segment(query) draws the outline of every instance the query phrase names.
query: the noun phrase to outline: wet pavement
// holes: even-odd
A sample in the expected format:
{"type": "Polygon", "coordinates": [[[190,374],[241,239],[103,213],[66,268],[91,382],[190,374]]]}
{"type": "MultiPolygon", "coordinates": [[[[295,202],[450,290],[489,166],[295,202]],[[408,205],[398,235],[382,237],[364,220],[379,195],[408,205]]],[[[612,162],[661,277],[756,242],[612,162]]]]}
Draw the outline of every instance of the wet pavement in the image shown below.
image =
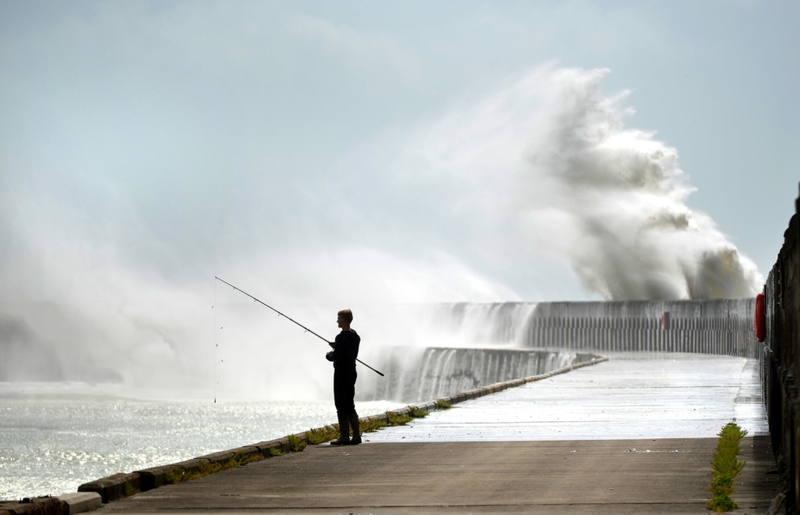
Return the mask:
{"type": "Polygon", "coordinates": [[[605,353],[609,361],[456,405],[451,410],[435,412],[406,426],[389,429],[367,435],[369,442],[418,442],[576,440],[662,438],[712,438],[729,422],[735,422],[752,436],[769,434],[765,411],[762,405],[757,361],[728,356],[672,353],[605,353]]]}
{"type": "Polygon", "coordinates": [[[759,402],[757,363],[741,358],[687,354],[609,354],[609,361],[454,406],[451,410],[436,412],[405,427],[388,428],[365,436],[369,443],[354,447],[313,446],[301,452],[266,460],[205,478],[151,490],[104,506],[99,512],[119,514],[190,513],[556,513],[560,514],[645,513],[707,513],[710,462],[716,445],[716,432],[732,420],[751,433],[742,443],[740,458],[747,461],[732,497],[741,507],[736,513],[764,513],[780,490],[763,411],[759,402]]]}

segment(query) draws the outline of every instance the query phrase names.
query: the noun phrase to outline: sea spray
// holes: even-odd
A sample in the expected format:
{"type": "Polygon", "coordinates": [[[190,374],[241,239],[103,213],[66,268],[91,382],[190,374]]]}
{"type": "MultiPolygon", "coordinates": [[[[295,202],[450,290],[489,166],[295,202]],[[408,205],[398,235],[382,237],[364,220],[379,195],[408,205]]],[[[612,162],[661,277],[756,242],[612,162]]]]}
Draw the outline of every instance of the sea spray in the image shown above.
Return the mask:
{"type": "MultiPolygon", "coordinates": [[[[194,389],[213,399],[215,388],[223,398],[327,399],[330,394],[330,370],[319,341],[308,340],[256,305],[248,307],[221,292],[215,307],[213,277],[216,273],[293,312],[322,334],[336,335],[334,312],[353,307],[366,361],[384,345],[456,345],[488,338],[489,327],[466,320],[448,337],[447,320],[418,328],[412,318],[374,323],[382,306],[407,303],[456,303],[575,299],[569,283],[582,284],[592,296],[611,300],[743,297],[754,295],[762,282],[752,263],[717,229],[710,217],[686,206],[692,189],[678,163],[677,150],[655,139],[654,133],[625,127],[634,111],[624,105],[629,94],[604,95],[600,89],[607,70],[563,69],[549,64],[504,81],[491,94],[460,100],[446,113],[427,118],[386,144],[387,134],[361,144],[317,181],[294,185],[304,193],[289,213],[285,205],[268,202],[281,191],[244,187],[226,211],[224,230],[211,229],[209,218],[176,197],[171,209],[184,214],[181,239],[169,238],[142,221],[154,217],[125,184],[84,174],[70,180],[70,189],[41,172],[15,167],[0,177],[0,236],[13,244],[3,247],[4,266],[0,273],[0,347],[9,357],[0,364],[0,380],[77,380],[122,383],[132,388],[194,389]]],[[[208,179],[228,188],[227,175],[208,179]]]]}
{"type": "Polygon", "coordinates": [[[606,97],[599,88],[608,70],[562,69],[547,65],[509,81],[485,97],[459,104],[430,128],[422,131],[407,158],[406,169],[422,186],[449,188],[446,213],[470,230],[471,240],[482,243],[465,249],[474,261],[517,270],[547,254],[566,261],[585,288],[609,300],[710,299],[754,296],[763,282],[752,261],[741,255],[707,215],[689,208],[685,202],[693,190],[678,163],[677,150],[654,138],[656,133],[625,127],[635,111],[625,105],[629,92],[606,97]]]}

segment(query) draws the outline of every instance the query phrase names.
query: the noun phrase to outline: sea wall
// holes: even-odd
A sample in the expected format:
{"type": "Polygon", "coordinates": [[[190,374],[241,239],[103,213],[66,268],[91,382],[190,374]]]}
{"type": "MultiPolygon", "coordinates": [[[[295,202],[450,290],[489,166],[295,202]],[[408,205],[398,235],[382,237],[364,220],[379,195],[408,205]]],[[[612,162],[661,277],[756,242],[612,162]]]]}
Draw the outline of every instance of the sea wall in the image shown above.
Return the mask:
{"type": "Polygon", "coordinates": [[[795,212],[784,235],[784,242],[775,264],[768,277],[765,287],[767,360],[763,376],[765,380],[767,412],[773,446],[784,483],[784,490],[787,494],[787,513],[797,513],[800,508],[800,396],[798,392],[798,379],[800,375],[800,289],[798,285],[800,274],[800,198],[795,201],[795,212]]]}
{"type": "MultiPolygon", "coordinates": [[[[486,347],[497,346],[520,348],[536,348],[611,351],[653,351],[721,354],[760,359],[763,346],[755,338],[753,320],[755,298],[734,299],[669,301],[569,302],[458,304],[443,304],[424,307],[426,313],[413,315],[428,320],[434,335],[446,334],[447,340],[463,346],[486,347]]],[[[438,344],[435,336],[433,341],[425,341],[423,345],[432,347],[455,346],[438,344]]]]}
{"type": "Polygon", "coordinates": [[[366,379],[372,379],[371,383],[360,389],[358,400],[364,401],[381,399],[402,402],[422,402],[456,393],[480,388],[492,384],[532,376],[536,376],[598,358],[595,354],[564,351],[460,348],[434,348],[415,349],[404,347],[394,347],[384,351],[379,367],[386,375],[378,380],[369,375],[366,379]]]}
{"type": "Polygon", "coordinates": [[[754,332],[754,298],[694,301],[628,301],[620,302],[464,303],[415,306],[411,317],[424,321],[424,347],[395,347],[384,349],[373,364],[387,375],[382,378],[369,374],[359,375],[359,400],[387,399],[402,402],[419,402],[496,382],[543,373],[549,370],[590,359],[591,353],[645,351],[721,354],[758,360],[764,377],[764,345],[757,341],[754,332]]]}
{"type": "Polygon", "coordinates": [[[755,298],[733,299],[678,301],[571,302],[539,303],[528,322],[524,344],[533,347],[554,347],[568,349],[587,349],[605,351],[654,351],[722,354],[762,360],[762,346],[754,336],[753,314],[755,298]]]}

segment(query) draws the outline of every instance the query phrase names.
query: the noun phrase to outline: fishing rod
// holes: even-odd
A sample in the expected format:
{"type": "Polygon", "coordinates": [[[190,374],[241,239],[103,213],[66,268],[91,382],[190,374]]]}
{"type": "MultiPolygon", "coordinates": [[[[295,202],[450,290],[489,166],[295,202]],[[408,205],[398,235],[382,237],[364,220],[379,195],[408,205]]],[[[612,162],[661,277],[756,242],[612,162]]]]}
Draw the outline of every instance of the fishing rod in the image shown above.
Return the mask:
{"type": "MultiPolygon", "coordinates": [[[[215,276],[216,279],[249,297],[280,315],[321,339],[330,345],[334,343],[329,341],[325,338],[281,312],[265,303],[259,299],[235,286],[220,278],[215,276]]],[[[381,376],[385,375],[357,358],[355,360],[381,376]]]]}

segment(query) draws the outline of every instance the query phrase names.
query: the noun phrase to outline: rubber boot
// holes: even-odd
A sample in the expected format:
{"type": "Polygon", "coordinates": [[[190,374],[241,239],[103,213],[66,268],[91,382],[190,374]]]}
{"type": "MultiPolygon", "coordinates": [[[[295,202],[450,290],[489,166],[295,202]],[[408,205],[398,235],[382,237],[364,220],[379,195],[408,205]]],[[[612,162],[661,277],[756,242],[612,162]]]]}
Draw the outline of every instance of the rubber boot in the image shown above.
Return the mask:
{"type": "Polygon", "coordinates": [[[353,436],[349,443],[351,445],[357,445],[363,442],[362,441],[360,435],[360,430],[359,419],[357,413],[352,413],[349,417],[349,423],[352,428],[353,432],[353,436]]]}
{"type": "Polygon", "coordinates": [[[349,445],[350,441],[349,437],[350,427],[349,429],[350,423],[349,418],[345,416],[340,415],[338,416],[340,435],[339,439],[330,442],[330,445],[336,445],[334,446],[345,445],[349,445]]]}

